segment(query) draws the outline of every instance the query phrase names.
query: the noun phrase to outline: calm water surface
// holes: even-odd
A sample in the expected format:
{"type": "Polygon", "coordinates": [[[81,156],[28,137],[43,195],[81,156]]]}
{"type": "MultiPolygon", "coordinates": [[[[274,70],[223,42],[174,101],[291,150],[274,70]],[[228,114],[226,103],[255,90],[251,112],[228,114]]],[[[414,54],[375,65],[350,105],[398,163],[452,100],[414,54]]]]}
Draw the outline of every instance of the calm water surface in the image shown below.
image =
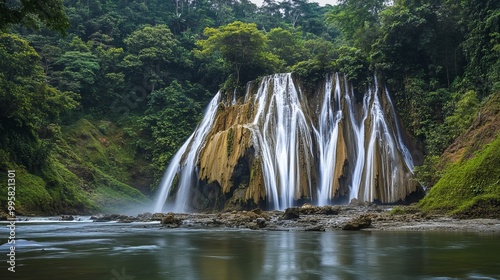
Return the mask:
{"type": "Polygon", "coordinates": [[[109,280],[172,279],[287,279],[500,279],[500,235],[462,233],[410,232],[291,232],[232,230],[196,230],[147,228],[148,224],[135,224],[45,221],[41,222],[16,222],[16,273],[7,272],[7,255],[8,251],[6,223],[1,223],[0,238],[0,279],[105,279],[109,280]]]}

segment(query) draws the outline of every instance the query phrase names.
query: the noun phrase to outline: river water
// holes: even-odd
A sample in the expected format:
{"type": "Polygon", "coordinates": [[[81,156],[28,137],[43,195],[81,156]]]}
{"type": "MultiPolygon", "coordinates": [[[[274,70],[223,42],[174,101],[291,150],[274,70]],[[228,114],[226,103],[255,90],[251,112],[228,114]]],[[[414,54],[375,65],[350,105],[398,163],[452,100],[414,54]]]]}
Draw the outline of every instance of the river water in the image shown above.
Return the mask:
{"type": "Polygon", "coordinates": [[[277,231],[162,229],[150,223],[126,223],[59,222],[46,220],[27,222],[16,222],[16,264],[15,273],[8,271],[7,254],[10,250],[6,243],[9,233],[6,222],[1,223],[0,236],[0,279],[70,279],[74,280],[105,279],[109,280],[200,279],[234,280],[239,279],[455,279],[500,279],[500,235],[444,232],[351,232],[337,231],[321,232],[277,231]]]}

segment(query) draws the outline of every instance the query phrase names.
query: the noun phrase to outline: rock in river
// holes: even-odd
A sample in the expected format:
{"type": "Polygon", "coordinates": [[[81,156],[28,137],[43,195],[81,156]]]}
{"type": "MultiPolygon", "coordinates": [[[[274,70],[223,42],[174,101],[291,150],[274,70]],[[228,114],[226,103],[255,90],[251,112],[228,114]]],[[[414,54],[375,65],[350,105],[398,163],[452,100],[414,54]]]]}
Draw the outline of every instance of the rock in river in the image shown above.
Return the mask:
{"type": "Polygon", "coordinates": [[[362,215],[352,219],[345,224],[342,228],[342,230],[359,230],[361,229],[370,227],[372,221],[370,216],[368,215],[362,215]]]}

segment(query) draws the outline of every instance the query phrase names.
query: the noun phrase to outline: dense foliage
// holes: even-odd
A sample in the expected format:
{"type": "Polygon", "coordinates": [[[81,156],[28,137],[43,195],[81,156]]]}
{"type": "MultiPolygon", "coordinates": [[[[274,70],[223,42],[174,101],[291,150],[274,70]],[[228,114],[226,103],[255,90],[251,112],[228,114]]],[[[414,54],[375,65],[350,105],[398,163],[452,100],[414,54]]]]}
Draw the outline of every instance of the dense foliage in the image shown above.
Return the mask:
{"type": "MultiPolygon", "coordinates": [[[[376,74],[387,84],[406,126],[431,159],[439,155],[470,124],[484,98],[500,90],[500,3],[493,0],[432,1],[402,0],[341,0],[338,5],[322,7],[307,0],[265,0],[261,8],[246,0],[161,0],[139,1],[88,0],[12,1],[0,0],[0,169],[4,170],[15,165],[45,181],[50,177],[48,169],[59,167],[64,153],[60,146],[77,136],[65,135],[64,131],[85,117],[96,127],[101,120],[111,121],[123,130],[123,135],[116,137],[131,157],[149,163],[137,174],[152,174],[158,180],[173,153],[190,134],[212,94],[221,88],[238,88],[253,79],[269,73],[291,71],[312,82],[333,71],[343,72],[361,91],[376,74]]],[[[105,174],[107,162],[97,162],[87,168],[92,175],[87,179],[94,183],[105,174]]],[[[434,166],[432,160],[427,160],[419,172],[424,183],[435,182],[438,178],[429,175],[434,166]]],[[[117,176],[126,170],[110,171],[117,176]]],[[[101,138],[111,137],[101,130],[101,138]]],[[[108,149],[106,145],[94,149],[108,149]]]]}

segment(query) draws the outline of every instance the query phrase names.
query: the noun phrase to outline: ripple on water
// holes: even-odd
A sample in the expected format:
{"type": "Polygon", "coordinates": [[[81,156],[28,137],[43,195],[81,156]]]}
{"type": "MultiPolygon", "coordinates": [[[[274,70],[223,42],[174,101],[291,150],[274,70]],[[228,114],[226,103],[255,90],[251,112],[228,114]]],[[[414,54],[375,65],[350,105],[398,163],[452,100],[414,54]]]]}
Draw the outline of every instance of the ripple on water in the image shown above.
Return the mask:
{"type": "Polygon", "coordinates": [[[159,249],[159,246],[155,245],[142,245],[138,246],[117,246],[112,248],[112,251],[117,253],[115,254],[124,253],[130,253],[148,251],[154,251],[159,249]]]}

